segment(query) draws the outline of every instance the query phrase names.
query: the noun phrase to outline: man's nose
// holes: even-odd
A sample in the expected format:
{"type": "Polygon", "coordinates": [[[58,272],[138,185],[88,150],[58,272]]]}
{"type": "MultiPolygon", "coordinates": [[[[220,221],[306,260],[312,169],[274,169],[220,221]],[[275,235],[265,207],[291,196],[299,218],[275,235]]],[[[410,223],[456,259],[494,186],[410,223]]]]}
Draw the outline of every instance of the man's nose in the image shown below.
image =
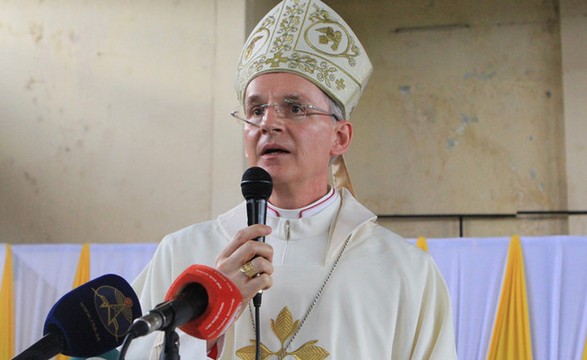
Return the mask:
{"type": "Polygon", "coordinates": [[[261,122],[260,127],[262,131],[281,131],[284,125],[283,120],[283,114],[280,113],[278,106],[273,105],[267,107],[264,114],[261,122]]]}

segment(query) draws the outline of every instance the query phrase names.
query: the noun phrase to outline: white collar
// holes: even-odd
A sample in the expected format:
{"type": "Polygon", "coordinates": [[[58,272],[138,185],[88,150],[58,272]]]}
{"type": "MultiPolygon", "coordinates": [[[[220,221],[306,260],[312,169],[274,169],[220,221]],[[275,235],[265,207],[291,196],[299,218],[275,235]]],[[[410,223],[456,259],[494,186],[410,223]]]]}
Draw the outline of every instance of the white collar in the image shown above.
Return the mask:
{"type": "Polygon", "coordinates": [[[268,204],[267,209],[267,214],[272,217],[279,217],[289,219],[298,219],[310,217],[319,213],[331,204],[336,201],[339,195],[337,191],[335,191],[333,187],[331,187],[326,195],[314,202],[302,208],[296,209],[282,209],[275,206],[271,204],[268,204]]]}

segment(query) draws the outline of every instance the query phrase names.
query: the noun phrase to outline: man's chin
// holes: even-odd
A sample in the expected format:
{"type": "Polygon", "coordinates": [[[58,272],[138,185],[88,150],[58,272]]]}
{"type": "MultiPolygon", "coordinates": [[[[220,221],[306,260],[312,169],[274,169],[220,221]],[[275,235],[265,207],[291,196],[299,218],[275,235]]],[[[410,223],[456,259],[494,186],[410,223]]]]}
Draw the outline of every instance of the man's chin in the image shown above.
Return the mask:
{"type": "Polygon", "coordinates": [[[277,184],[287,183],[289,178],[290,182],[293,177],[292,171],[287,169],[283,166],[260,164],[256,166],[259,166],[265,170],[271,175],[274,187],[277,184]]]}

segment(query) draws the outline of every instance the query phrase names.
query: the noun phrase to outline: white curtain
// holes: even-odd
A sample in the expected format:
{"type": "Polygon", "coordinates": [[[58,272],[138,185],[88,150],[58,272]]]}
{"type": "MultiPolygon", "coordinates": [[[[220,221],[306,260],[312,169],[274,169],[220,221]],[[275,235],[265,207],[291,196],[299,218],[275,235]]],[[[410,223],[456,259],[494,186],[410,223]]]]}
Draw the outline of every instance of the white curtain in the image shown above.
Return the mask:
{"type": "MultiPolygon", "coordinates": [[[[13,278],[15,313],[15,354],[19,353],[43,337],[43,326],[47,315],[52,306],[65,294],[72,289],[73,282],[82,246],[81,244],[70,244],[48,245],[12,245],[13,261],[13,278]]],[[[147,263],[154,252],[157,244],[96,244],[90,246],[90,279],[109,273],[119,274],[130,283],[147,263]]],[[[2,265],[4,262],[5,246],[2,245],[2,265]]]]}
{"type": "Polygon", "coordinates": [[[12,245],[13,259],[13,280],[15,315],[15,350],[17,354],[42,337],[42,332],[45,319],[52,305],[64,294],[71,289],[82,245],[12,245]]]}
{"type": "MultiPolygon", "coordinates": [[[[95,278],[102,275],[111,273],[119,275],[126,279],[130,283],[137,277],[141,270],[145,267],[155,251],[157,244],[91,244],[90,249],[91,258],[90,265],[90,277],[95,278]]],[[[150,309],[143,309],[144,312],[150,309]]]]}
{"type": "Polygon", "coordinates": [[[560,236],[548,238],[529,238],[523,239],[527,281],[534,359],[572,359],[581,360],[587,336],[587,237],[564,237],[560,236]]]}
{"type": "MultiPolygon", "coordinates": [[[[587,336],[587,237],[559,236],[549,237],[522,237],[533,353],[534,360],[581,360],[587,336]]],[[[477,238],[431,239],[427,241],[430,253],[435,259],[446,280],[452,298],[459,359],[471,359],[485,360],[493,327],[493,323],[499,297],[510,238],[477,238]]]]}
{"type": "MultiPolygon", "coordinates": [[[[587,332],[587,237],[559,236],[543,237],[522,237],[532,336],[533,353],[535,360],[550,359],[581,360],[587,332]]],[[[427,239],[429,252],[435,259],[446,280],[452,298],[459,359],[485,360],[492,332],[494,318],[498,302],[510,238],[469,238],[427,239]]],[[[12,245],[14,277],[16,337],[15,352],[20,352],[42,337],[42,328],[49,309],[58,299],[71,289],[82,245],[12,245]]],[[[130,283],[148,262],[155,250],[157,244],[95,244],[90,246],[91,262],[90,277],[94,278],[107,273],[119,274],[130,283]]],[[[5,246],[0,246],[0,266],[4,263],[5,246]]]]}
{"type": "Polygon", "coordinates": [[[494,317],[496,311],[507,254],[509,239],[502,238],[498,239],[490,238],[458,238],[456,239],[434,239],[428,240],[429,252],[435,259],[448,285],[453,305],[453,316],[457,340],[457,351],[460,359],[486,359],[494,317]]]}

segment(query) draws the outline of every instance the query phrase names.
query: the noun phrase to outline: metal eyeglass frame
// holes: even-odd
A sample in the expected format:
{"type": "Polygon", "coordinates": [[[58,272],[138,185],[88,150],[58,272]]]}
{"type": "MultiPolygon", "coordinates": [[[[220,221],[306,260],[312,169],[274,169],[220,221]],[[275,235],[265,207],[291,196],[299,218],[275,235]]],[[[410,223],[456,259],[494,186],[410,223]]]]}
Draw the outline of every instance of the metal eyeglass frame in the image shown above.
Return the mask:
{"type": "Polygon", "coordinates": [[[260,127],[263,119],[267,114],[267,108],[272,107],[276,108],[276,113],[282,115],[278,117],[285,119],[300,118],[304,118],[311,115],[324,115],[333,117],[337,121],[341,120],[337,115],[328,111],[310,104],[301,104],[294,100],[285,98],[283,102],[291,107],[298,106],[303,110],[301,113],[297,114],[291,111],[292,115],[284,115],[284,103],[269,103],[255,106],[255,110],[263,109],[263,114],[259,116],[258,122],[252,121],[240,115],[238,110],[232,111],[229,115],[251,126],[260,127]],[[315,111],[309,114],[309,110],[315,111]]]}

